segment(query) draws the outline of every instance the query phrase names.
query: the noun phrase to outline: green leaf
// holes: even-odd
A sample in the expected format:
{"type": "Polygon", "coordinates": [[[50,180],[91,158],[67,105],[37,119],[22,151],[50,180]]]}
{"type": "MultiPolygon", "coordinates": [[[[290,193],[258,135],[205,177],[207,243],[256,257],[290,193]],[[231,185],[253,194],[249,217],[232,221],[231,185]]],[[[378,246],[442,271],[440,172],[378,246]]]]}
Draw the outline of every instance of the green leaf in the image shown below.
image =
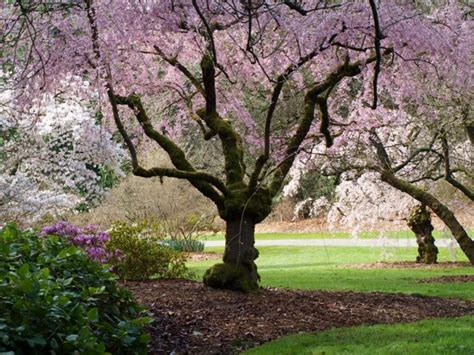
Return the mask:
{"type": "Polygon", "coordinates": [[[49,268],[43,268],[40,272],[40,273],[42,277],[42,278],[47,279],[49,277],[50,273],[50,272],[49,268]]]}
{"type": "Polygon", "coordinates": [[[2,237],[6,239],[13,239],[18,237],[19,233],[19,232],[15,224],[13,223],[9,223],[11,224],[8,224],[1,230],[0,231],[2,237]]]}
{"type": "Polygon", "coordinates": [[[71,278],[68,278],[63,281],[63,285],[65,286],[69,286],[73,281],[74,279],[73,277],[69,277],[71,278]]]}
{"type": "Polygon", "coordinates": [[[35,347],[36,345],[45,346],[47,343],[46,339],[42,336],[40,335],[36,335],[34,336],[26,339],[26,340],[31,347],[35,347]]]}
{"type": "Polygon", "coordinates": [[[34,281],[30,279],[24,279],[26,280],[21,280],[19,284],[19,289],[24,293],[29,293],[33,291],[33,289],[34,281]]]}
{"type": "Polygon", "coordinates": [[[76,334],[71,334],[67,336],[66,339],[69,342],[75,342],[78,338],[79,336],[76,334]]]}
{"type": "Polygon", "coordinates": [[[51,338],[50,345],[52,349],[58,349],[59,347],[59,345],[57,341],[55,341],[57,340],[53,338],[52,340],[51,338]]]}
{"type": "Polygon", "coordinates": [[[17,271],[17,275],[18,275],[22,278],[26,278],[28,276],[30,269],[29,264],[23,264],[17,271]]]}
{"type": "Polygon", "coordinates": [[[93,308],[89,310],[87,314],[87,317],[89,321],[98,321],[98,310],[97,308],[93,308]]]}

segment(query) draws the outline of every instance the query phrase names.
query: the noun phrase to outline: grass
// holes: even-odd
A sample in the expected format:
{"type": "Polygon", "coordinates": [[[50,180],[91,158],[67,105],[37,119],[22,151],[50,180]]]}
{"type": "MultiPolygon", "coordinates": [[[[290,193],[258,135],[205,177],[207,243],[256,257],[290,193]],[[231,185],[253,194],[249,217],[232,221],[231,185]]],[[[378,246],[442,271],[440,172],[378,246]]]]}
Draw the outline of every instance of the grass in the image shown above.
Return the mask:
{"type": "Polygon", "coordinates": [[[474,317],[469,316],[453,319],[439,319],[415,322],[407,324],[364,326],[349,328],[338,328],[314,334],[308,334],[288,336],[247,351],[246,354],[262,355],[267,354],[303,355],[308,354],[366,354],[370,355],[379,354],[422,354],[426,355],[437,354],[460,354],[472,355],[474,351],[474,317]]]}
{"type": "MultiPolygon", "coordinates": [[[[271,240],[294,239],[344,239],[351,238],[351,234],[347,232],[318,232],[308,233],[291,232],[287,233],[256,233],[256,240],[271,240]]],[[[382,235],[389,238],[400,239],[415,238],[413,232],[406,230],[400,231],[389,231],[383,232],[377,231],[359,232],[358,237],[362,239],[374,239],[380,237],[382,235]]],[[[212,241],[217,240],[224,240],[224,233],[216,233],[214,234],[207,234],[200,237],[199,239],[212,241]]],[[[446,237],[443,231],[434,231],[433,234],[435,239],[446,238],[446,237]]]]}
{"type": "MultiPolygon", "coordinates": [[[[394,292],[469,299],[474,299],[474,282],[460,283],[418,283],[418,279],[452,275],[474,274],[474,267],[407,269],[372,269],[354,268],[354,264],[414,260],[417,254],[416,248],[331,247],[266,246],[259,247],[260,255],[257,262],[262,280],[262,286],[268,286],[301,289],[354,291],[369,292],[394,292]]],[[[298,334],[282,338],[250,350],[247,354],[376,354],[474,354],[474,316],[458,318],[429,320],[406,324],[366,326],[333,329],[315,334],[298,334]]],[[[208,261],[187,263],[199,279],[206,269],[217,261],[208,261]]],[[[289,239],[287,233],[259,234],[260,239],[289,239]]],[[[452,261],[453,256],[447,248],[440,248],[439,261],[452,261]]],[[[328,234],[318,233],[299,234],[304,238],[319,236],[326,238],[328,234]]],[[[457,261],[467,261],[466,257],[457,249],[456,254],[457,261]]],[[[222,247],[206,248],[206,251],[224,252],[222,247]]],[[[391,236],[402,237],[402,232],[391,236]]],[[[335,235],[330,237],[345,237],[340,234],[335,235]]],[[[366,237],[376,235],[368,233],[366,237]]],[[[291,239],[297,234],[291,234],[291,239]]]]}
{"type": "MultiPolygon", "coordinates": [[[[415,269],[369,269],[351,268],[351,264],[372,263],[378,262],[385,257],[387,261],[413,260],[416,255],[416,248],[392,248],[350,247],[272,247],[259,247],[260,256],[257,260],[258,269],[262,279],[262,286],[309,289],[371,292],[375,291],[413,293],[434,296],[466,298],[474,299],[474,283],[417,283],[419,279],[424,278],[451,275],[474,274],[474,268],[470,267],[415,269]]],[[[218,261],[209,260],[198,262],[191,262],[187,264],[194,272],[198,280],[207,268],[218,261]]],[[[445,248],[440,248],[439,261],[451,261],[449,251],[445,248]]],[[[215,251],[222,252],[223,248],[208,248],[207,251],[215,251]]],[[[457,259],[465,262],[465,257],[458,252],[457,259]]]]}

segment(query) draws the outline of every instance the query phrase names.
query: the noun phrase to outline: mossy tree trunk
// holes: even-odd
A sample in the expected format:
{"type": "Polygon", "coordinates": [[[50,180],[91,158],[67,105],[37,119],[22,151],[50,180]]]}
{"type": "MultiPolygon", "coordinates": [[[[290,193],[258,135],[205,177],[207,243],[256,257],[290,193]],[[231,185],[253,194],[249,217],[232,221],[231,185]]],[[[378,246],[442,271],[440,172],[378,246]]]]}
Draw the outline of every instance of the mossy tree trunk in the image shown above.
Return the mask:
{"type": "Polygon", "coordinates": [[[431,220],[431,216],[425,205],[421,205],[413,208],[410,212],[407,224],[415,234],[418,247],[418,254],[416,261],[420,263],[429,264],[437,263],[438,248],[435,245],[435,240],[432,235],[433,227],[431,220]]]}
{"type": "Polygon", "coordinates": [[[258,283],[260,279],[255,262],[259,254],[255,246],[255,224],[252,218],[247,216],[242,216],[227,221],[226,226],[226,239],[223,263],[214,265],[206,271],[203,280],[206,285],[217,288],[221,288],[237,290],[247,292],[254,291],[259,288],[258,283]]]}
{"type": "Polygon", "coordinates": [[[407,181],[396,176],[397,168],[393,168],[387,151],[375,131],[372,131],[369,139],[375,149],[380,165],[377,169],[381,174],[381,179],[393,187],[409,195],[431,209],[443,222],[447,226],[472,265],[474,265],[474,242],[469,236],[465,229],[457,219],[452,211],[432,194],[418,187],[414,184],[407,181]]]}
{"type": "Polygon", "coordinates": [[[449,208],[428,192],[406,181],[396,177],[394,174],[389,171],[384,171],[382,174],[382,180],[388,183],[392,186],[408,194],[430,208],[444,223],[450,230],[453,236],[458,243],[461,249],[467,257],[470,262],[474,265],[474,241],[469,236],[466,231],[449,208]]]}

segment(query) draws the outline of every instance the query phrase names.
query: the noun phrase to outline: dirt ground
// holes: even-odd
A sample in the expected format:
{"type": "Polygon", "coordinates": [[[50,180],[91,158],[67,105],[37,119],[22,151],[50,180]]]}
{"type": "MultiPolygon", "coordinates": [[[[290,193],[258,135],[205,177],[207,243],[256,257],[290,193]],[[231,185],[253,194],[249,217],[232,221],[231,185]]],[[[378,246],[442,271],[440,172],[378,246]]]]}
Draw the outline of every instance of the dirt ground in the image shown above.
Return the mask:
{"type": "Polygon", "coordinates": [[[152,336],[152,354],[233,354],[243,350],[288,334],[302,332],[320,331],[334,327],[345,327],[366,324],[407,322],[436,317],[447,317],[474,314],[474,302],[450,299],[399,294],[307,291],[266,288],[255,294],[244,294],[231,291],[209,289],[201,283],[185,280],[162,280],[162,281],[128,282],[123,285],[132,291],[139,302],[147,306],[154,316],[154,320],[149,329],[152,336]]]}
{"type": "Polygon", "coordinates": [[[434,264],[428,264],[418,263],[415,261],[397,261],[395,262],[380,262],[374,263],[352,264],[344,264],[337,266],[340,268],[345,268],[349,267],[352,269],[408,269],[441,269],[450,268],[467,267],[471,265],[469,262],[441,262],[434,264]]]}
{"type": "Polygon", "coordinates": [[[419,283],[451,283],[455,282],[459,283],[470,282],[474,282],[474,275],[456,275],[452,276],[443,276],[431,278],[428,278],[419,280],[419,283]]]}

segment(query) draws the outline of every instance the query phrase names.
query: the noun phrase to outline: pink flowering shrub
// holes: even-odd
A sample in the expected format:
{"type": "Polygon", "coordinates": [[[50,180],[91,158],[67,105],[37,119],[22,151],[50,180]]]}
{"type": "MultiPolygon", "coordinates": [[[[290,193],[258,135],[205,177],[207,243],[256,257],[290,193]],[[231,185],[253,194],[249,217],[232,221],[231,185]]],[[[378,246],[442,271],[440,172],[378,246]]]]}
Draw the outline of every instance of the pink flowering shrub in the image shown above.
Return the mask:
{"type": "Polygon", "coordinates": [[[106,242],[111,238],[107,231],[99,231],[98,226],[92,225],[88,225],[82,228],[65,221],[60,221],[52,225],[42,228],[40,235],[56,235],[65,237],[74,245],[83,248],[90,258],[101,263],[107,263],[113,257],[121,257],[121,251],[117,249],[112,252],[106,249],[106,242]]]}

